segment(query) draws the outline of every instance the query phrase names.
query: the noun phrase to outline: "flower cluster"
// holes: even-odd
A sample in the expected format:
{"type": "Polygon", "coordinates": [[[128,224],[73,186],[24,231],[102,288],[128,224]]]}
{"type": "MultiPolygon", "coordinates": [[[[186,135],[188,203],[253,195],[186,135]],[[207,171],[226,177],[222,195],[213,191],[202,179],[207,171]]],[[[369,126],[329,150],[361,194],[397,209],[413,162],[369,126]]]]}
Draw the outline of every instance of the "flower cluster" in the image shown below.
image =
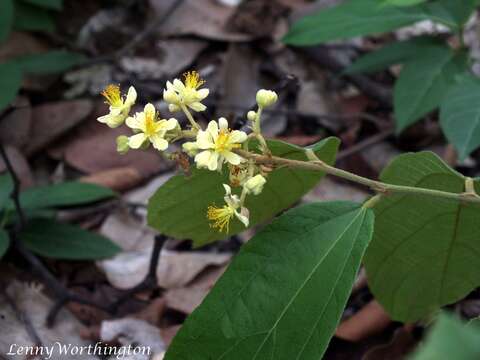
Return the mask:
{"type": "Polygon", "coordinates": [[[201,87],[206,83],[196,71],[184,73],[183,81],[175,78],[172,82],[168,81],[162,95],[170,112],[182,111],[190,123],[190,128],[182,129],[176,118],[163,119],[151,103],[146,104],[142,111],[129,115],[137,99],[137,94],[134,88],[130,87],[126,96],[122,95],[120,87],[116,85],[109,85],[102,93],[109,105],[109,113],[97,119],[113,128],[124,124],[133,131],[131,136],[118,136],[117,141],[117,150],[122,154],[132,149],[146,149],[151,145],[157,150],[163,152],[168,149],[170,143],[182,140],[191,140],[183,143],[182,148],[187,155],[193,158],[197,168],[221,172],[228,167],[230,184],[222,184],[225,190],[224,205],[220,207],[212,205],[205,210],[213,228],[228,233],[231,220],[236,218],[247,227],[249,226],[249,211],[245,206],[246,195],[260,195],[266,182],[266,173],[248,157],[248,143],[251,138],[255,138],[259,141],[261,150],[269,155],[269,151],[260,129],[260,120],[263,109],[274,104],[278,98],[275,92],[267,90],[259,90],[256,97],[258,107],[257,111],[250,111],[247,116],[251,124],[252,131],[249,135],[244,131],[231,129],[226,118],[210,121],[205,129],[200,126],[190,111],[199,112],[206,110],[206,106],[202,103],[209,94],[209,90],[201,87]],[[240,196],[232,193],[232,187],[241,188],[240,196]]]}

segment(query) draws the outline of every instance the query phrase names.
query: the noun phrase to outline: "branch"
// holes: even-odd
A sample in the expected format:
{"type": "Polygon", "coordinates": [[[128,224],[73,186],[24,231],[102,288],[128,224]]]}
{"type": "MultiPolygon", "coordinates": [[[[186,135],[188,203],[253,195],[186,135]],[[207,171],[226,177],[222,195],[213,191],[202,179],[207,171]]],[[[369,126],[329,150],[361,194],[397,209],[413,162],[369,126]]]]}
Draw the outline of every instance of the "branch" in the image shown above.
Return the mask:
{"type": "Polygon", "coordinates": [[[307,156],[312,157],[311,161],[306,161],[287,159],[279,157],[262,155],[252,153],[239,149],[235,152],[247,159],[253,159],[257,164],[261,164],[273,166],[283,166],[297,168],[314,171],[321,171],[327,174],[348,180],[365,186],[380,194],[387,194],[392,193],[418,195],[422,195],[453,200],[480,204],[480,197],[476,194],[468,192],[460,193],[453,193],[431,189],[390,184],[366,178],[329,165],[317,158],[313,151],[307,152],[307,156]]]}

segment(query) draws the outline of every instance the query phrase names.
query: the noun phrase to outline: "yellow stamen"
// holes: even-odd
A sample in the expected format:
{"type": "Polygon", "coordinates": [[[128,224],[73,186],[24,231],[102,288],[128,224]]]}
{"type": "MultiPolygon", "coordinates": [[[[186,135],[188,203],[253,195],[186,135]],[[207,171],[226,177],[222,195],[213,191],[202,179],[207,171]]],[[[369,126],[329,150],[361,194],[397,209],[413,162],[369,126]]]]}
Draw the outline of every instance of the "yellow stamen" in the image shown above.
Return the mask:
{"type": "Polygon", "coordinates": [[[156,135],[158,127],[158,123],[154,120],[156,120],[156,113],[152,112],[145,112],[145,133],[147,136],[151,136],[156,135]]]}
{"type": "Polygon", "coordinates": [[[217,152],[230,151],[235,148],[240,148],[241,146],[240,144],[234,143],[230,143],[230,137],[231,133],[230,130],[220,130],[217,138],[215,141],[215,149],[217,152]]]}
{"type": "Polygon", "coordinates": [[[110,84],[100,93],[106,98],[106,102],[112,106],[121,106],[123,103],[121,96],[120,87],[117,85],[110,84]]]}
{"type": "Polygon", "coordinates": [[[210,226],[215,229],[218,229],[219,232],[222,232],[225,228],[227,234],[229,231],[229,223],[234,215],[234,209],[227,205],[226,205],[221,208],[218,208],[214,206],[209,206],[207,210],[207,218],[213,222],[210,226]]]}
{"type": "Polygon", "coordinates": [[[193,89],[197,89],[206,82],[202,78],[201,80],[199,73],[195,71],[191,71],[183,74],[184,78],[184,83],[187,88],[193,89]]]}

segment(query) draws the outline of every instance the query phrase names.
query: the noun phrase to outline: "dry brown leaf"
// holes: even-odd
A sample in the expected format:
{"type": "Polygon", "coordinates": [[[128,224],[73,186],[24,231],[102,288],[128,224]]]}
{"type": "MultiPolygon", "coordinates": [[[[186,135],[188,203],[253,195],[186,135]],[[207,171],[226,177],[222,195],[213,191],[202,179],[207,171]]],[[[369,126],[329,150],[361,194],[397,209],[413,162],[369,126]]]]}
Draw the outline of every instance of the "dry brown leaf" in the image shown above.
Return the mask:
{"type": "Polygon", "coordinates": [[[142,177],[136,169],[131,167],[121,167],[107,170],[87,176],[82,177],[78,180],[81,182],[94,184],[106,187],[116,191],[125,191],[133,188],[140,183],[143,179],[142,177]]]}
{"type": "MultiPolygon", "coordinates": [[[[9,146],[6,146],[6,152],[15,171],[20,180],[21,187],[22,189],[30,187],[34,184],[33,176],[29,165],[27,160],[21,152],[17,148],[9,146]]],[[[0,159],[0,173],[4,172],[6,169],[3,159],[0,159]]]]}
{"type": "MultiPolygon", "coordinates": [[[[70,101],[63,101],[48,103],[32,108],[32,122],[30,139],[25,150],[26,154],[30,155],[41,150],[65,133],[70,130],[84,120],[93,111],[93,105],[91,101],[87,100],[72,100],[70,101]]],[[[91,150],[87,155],[91,157],[91,150]]]]}
{"type": "MultiPolygon", "coordinates": [[[[193,35],[212,40],[233,41],[247,41],[251,39],[251,35],[232,32],[227,30],[227,24],[231,15],[236,11],[234,7],[225,6],[213,0],[186,0],[168,19],[159,29],[161,35],[168,36],[193,35]]],[[[171,4],[171,1],[159,0],[150,0],[152,7],[160,14],[164,14],[171,4]]]]}
{"type": "Polygon", "coordinates": [[[362,360],[401,360],[405,359],[407,354],[414,348],[417,342],[410,331],[405,326],[396,330],[392,339],[388,344],[379,345],[374,347],[367,352],[365,354],[362,360]]]}
{"type": "Polygon", "coordinates": [[[21,148],[26,145],[30,138],[31,120],[32,113],[29,100],[25,97],[19,95],[12,105],[13,110],[0,119],[0,142],[6,145],[6,144],[21,148]]]}
{"type": "Polygon", "coordinates": [[[27,55],[44,52],[48,50],[49,48],[47,44],[31,34],[32,33],[20,32],[12,32],[7,39],[0,48],[0,64],[18,56],[27,55]]]}
{"type": "Polygon", "coordinates": [[[350,318],[342,322],[337,329],[335,335],[342,339],[353,342],[357,342],[367,338],[373,334],[382,332],[387,327],[391,324],[392,321],[389,316],[377,301],[373,300],[350,318]]]}

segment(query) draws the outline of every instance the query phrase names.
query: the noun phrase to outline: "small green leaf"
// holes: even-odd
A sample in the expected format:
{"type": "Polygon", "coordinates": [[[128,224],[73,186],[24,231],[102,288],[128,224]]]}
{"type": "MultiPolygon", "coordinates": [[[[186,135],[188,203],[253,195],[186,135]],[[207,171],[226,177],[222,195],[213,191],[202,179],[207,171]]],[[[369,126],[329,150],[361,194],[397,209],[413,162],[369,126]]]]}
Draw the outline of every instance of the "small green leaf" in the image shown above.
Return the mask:
{"type": "MultiPolygon", "coordinates": [[[[381,199],[375,206],[374,210],[376,218],[374,236],[365,256],[364,261],[368,276],[369,285],[376,298],[396,321],[412,322],[427,317],[443,306],[458,301],[480,285],[479,271],[480,267],[480,228],[478,218],[480,208],[478,204],[460,202],[431,197],[405,194],[391,194],[381,199]]],[[[384,182],[391,184],[425,188],[463,194],[465,190],[465,177],[452,169],[433,153],[429,152],[400,155],[383,171],[380,178],[384,182]]],[[[477,192],[480,193],[480,184],[475,180],[474,185],[477,192]]]]}
{"type": "Polygon", "coordinates": [[[454,86],[445,98],[441,106],[440,121],[442,129],[449,142],[453,144],[457,150],[460,159],[463,160],[474,150],[480,146],[480,80],[471,75],[462,78],[458,84],[454,86]]]}
{"type": "Polygon", "coordinates": [[[17,94],[21,87],[22,79],[22,73],[20,67],[13,63],[4,63],[0,65],[0,111],[10,104],[15,98],[17,94]]]}
{"type": "MultiPolygon", "coordinates": [[[[223,173],[192,169],[192,176],[186,177],[182,175],[174,176],[161,187],[149,201],[148,212],[148,223],[161,233],[179,239],[192,239],[196,247],[228,236],[211,228],[206,216],[207,207],[215,203],[218,207],[223,205],[225,193],[222,184],[229,184],[228,171],[224,169],[223,173]]],[[[283,168],[270,173],[263,191],[260,195],[247,197],[246,206],[250,211],[250,222],[252,226],[267,220],[296,202],[321,179],[324,173],[295,169],[283,168]]],[[[303,148],[278,141],[270,141],[269,146],[274,155],[295,159],[307,159],[303,148]]],[[[314,150],[323,161],[332,164],[335,158],[339,142],[337,138],[328,138],[316,145],[314,150]]],[[[235,219],[230,225],[229,235],[235,234],[245,230],[244,225],[235,219]]]]}
{"type": "Polygon", "coordinates": [[[34,252],[42,256],[58,259],[81,260],[91,260],[105,258],[115,255],[122,250],[115,244],[108,239],[95,233],[89,232],[78,227],[60,223],[51,220],[41,219],[30,221],[24,230],[19,235],[25,246],[34,252]]]}
{"type": "Polygon", "coordinates": [[[0,3],[0,43],[4,42],[8,37],[12,29],[14,13],[14,9],[13,0],[1,0],[0,3]]]}
{"type": "Polygon", "coordinates": [[[435,323],[426,341],[415,353],[410,359],[415,360],[474,360],[480,358],[480,330],[465,324],[453,316],[443,314],[435,323]]]}
{"type": "Polygon", "coordinates": [[[353,64],[348,67],[345,73],[349,74],[362,73],[370,73],[382,70],[392,65],[398,64],[417,57],[419,52],[423,51],[426,47],[436,47],[443,46],[443,43],[433,37],[423,36],[408,40],[392,43],[385,46],[380,49],[365,55],[356,60],[353,64]]]}
{"type": "Polygon", "coordinates": [[[42,75],[47,74],[60,73],[66,71],[75,66],[83,62],[85,59],[84,55],[61,50],[38,54],[28,55],[15,58],[15,59],[11,61],[17,63],[25,73],[37,74],[42,75]]]}
{"type": "Polygon", "coordinates": [[[458,25],[449,13],[435,3],[429,3],[406,7],[386,6],[378,0],[349,0],[338,5],[305,17],[295,23],[283,40],[287,44],[299,46],[315,45],[329,41],[385,32],[420,21],[430,19],[454,28],[458,25]]]}
{"type": "Polygon", "coordinates": [[[40,31],[53,32],[55,29],[55,24],[53,18],[51,14],[48,10],[42,8],[18,1],[15,4],[15,8],[14,27],[16,30],[27,31],[40,31]]]}
{"type": "Polygon", "coordinates": [[[0,259],[2,258],[7,251],[10,245],[10,240],[8,235],[6,231],[0,228],[0,259]]]}
{"type": "Polygon", "coordinates": [[[28,209],[36,209],[82,205],[110,198],[116,195],[111,189],[91,184],[76,182],[65,182],[58,184],[32,188],[28,189],[21,193],[20,200],[23,208],[28,209]]]}
{"type": "Polygon", "coordinates": [[[394,88],[394,104],[396,120],[396,127],[397,133],[399,133],[425,115],[437,108],[450,90],[455,85],[457,76],[468,71],[467,63],[468,59],[465,52],[457,53],[445,46],[426,48],[417,54],[417,58],[407,62],[400,74],[394,88]]]}
{"type": "Polygon", "coordinates": [[[48,9],[55,10],[62,10],[63,0],[20,0],[22,1],[29,4],[48,9]]]}
{"type": "Polygon", "coordinates": [[[373,212],[356,204],[347,202],[326,202],[302,206],[289,211],[267,226],[244,245],[227,270],[203,302],[186,321],[173,341],[166,355],[165,360],[209,359],[214,360],[227,359],[231,360],[262,359],[289,360],[293,359],[312,360],[321,359],[343,312],[364,252],[372,235],[373,227],[373,212]]]}
{"type": "Polygon", "coordinates": [[[0,176],[0,212],[6,205],[8,200],[13,189],[13,182],[11,177],[7,174],[0,176]]]}
{"type": "Polygon", "coordinates": [[[386,5],[403,6],[411,6],[426,2],[428,0],[384,0],[384,4],[386,5]]]}

